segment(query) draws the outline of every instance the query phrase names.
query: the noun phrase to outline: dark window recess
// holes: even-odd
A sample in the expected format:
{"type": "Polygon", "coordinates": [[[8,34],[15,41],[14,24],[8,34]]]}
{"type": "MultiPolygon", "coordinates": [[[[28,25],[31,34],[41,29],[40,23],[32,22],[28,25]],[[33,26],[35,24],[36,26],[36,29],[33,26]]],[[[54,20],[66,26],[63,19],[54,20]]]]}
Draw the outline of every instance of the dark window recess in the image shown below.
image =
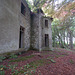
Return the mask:
{"type": "Polygon", "coordinates": [[[48,27],[48,20],[45,20],[45,27],[48,27]]]}
{"type": "Polygon", "coordinates": [[[21,12],[25,17],[25,11],[26,9],[23,3],[21,3],[21,12]]]}
{"type": "Polygon", "coordinates": [[[20,27],[20,32],[19,43],[19,48],[23,48],[24,46],[24,28],[22,27],[20,27]]]}
{"type": "Polygon", "coordinates": [[[45,34],[45,47],[49,47],[49,35],[47,34],[45,34]]]}

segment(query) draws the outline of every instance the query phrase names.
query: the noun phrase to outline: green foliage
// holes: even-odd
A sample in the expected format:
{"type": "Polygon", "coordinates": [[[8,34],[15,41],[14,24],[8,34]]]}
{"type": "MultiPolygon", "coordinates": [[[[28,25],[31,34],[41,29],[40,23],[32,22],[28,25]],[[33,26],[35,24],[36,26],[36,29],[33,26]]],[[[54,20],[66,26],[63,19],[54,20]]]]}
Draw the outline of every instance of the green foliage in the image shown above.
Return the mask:
{"type": "Polygon", "coordinates": [[[0,70],[6,70],[8,68],[6,66],[2,65],[0,65],[0,70]]]}
{"type": "Polygon", "coordinates": [[[17,73],[17,70],[15,70],[15,67],[19,66],[16,64],[12,65],[9,65],[9,70],[10,68],[12,73],[15,72],[17,73]]]}
{"type": "Polygon", "coordinates": [[[8,65],[9,67],[9,69],[13,69],[19,65],[17,64],[13,64],[15,65],[8,65]]]}
{"type": "Polygon", "coordinates": [[[52,59],[49,60],[53,63],[56,63],[56,61],[52,59]]]}
{"type": "Polygon", "coordinates": [[[54,57],[47,57],[48,60],[52,59],[54,57]]]}
{"type": "Polygon", "coordinates": [[[9,67],[10,70],[11,68],[12,75],[18,75],[19,73],[19,71],[14,69],[19,65],[15,64],[13,65],[8,65],[9,67]]]}
{"type": "Polygon", "coordinates": [[[0,65],[0,75],[5,75],[5,71],[3,71],[7,69],[7,67],[3,65],[2,65],[0,65]]]}
{"type": "Polygon", "coordinates": [[[7,58],[3,56],[0,56],[0,62],[1,62],[5,59],[7,58]]]}
{"type": "Polygon", "coordinates": [[[0,62],[3,62],[2,58],[1,60],[0,58],[0,62]]]}
{"type": "Polygon", "coordinates": [[[33,5],[33,1],[26,0],[27,3],[30,9],[32,10],[33,5]]]}
{"type": "Polygon", "coordinates": [[[5,54],[8,56],[10,56],[12,54],[9,52],[5,54]]]}
{"type": "Polygon", "coordinates": [[[59,28],[60,30],[59,24],[60,26],[60,20],[56,18],[55,18],[52,23],[51,26],[52,24],[52,38],[53,42],[53,46],[54,48],[57,42],[58,37],[60,40],[60,34],[59,36],[60,33],[59,28]]]}
{"type": "Polygon", "coordinates": [[[9,58],[11,59],[12,58],[17,58],[17,55],[13,54],[11,54],[9,58]]]}
{"type": "Polygon", "coordinates": [[[46,0],[33,0],[33,7],[32,5],[34,13],[36,9],[41,8],[43,8],[41,7],[45,4],[46,0]]]}
{"type": "MultiPolygon", "coordinates": [[[[68,47],[67,44],[65,43],[65,37],[67,37],[67,33],[69,35],[71,34],[71,37],[70,36],[68,36],[70,38],[69,41],[71,42],[70,39],[72,39],[73,37],[75,37],[74,33],[75,33],[75,17],[74,16],[68,16],[67,18],[65,18],[65,20],[62,22],[59,19],[57,19],[56,18],[53,20],[53,22],[52,22],[52,40],[53,40],[53,47],[61,47],[61,48],[65,48],[68,47]],[[72,38],[71,37],[72,37],[72,38]]],[[[73,43],[70,43],[73,44],[73,43]]]]}
{"type": "Polygon", "coordinates": [[[29,1],[31,0],[26,0],[30,8],[33,12],[36,12],[37,9],[42,9],[45,14],[45,15],[49,16],[53,16],[55,12],[54,8],[55,10],[54,1],[55,0],[35,0],[29,1]]]}
{"type": "Polygon", "coordinates": [[[34,55],[30,55],[30,56],[21,57],[13,60],[8,61],[11,62],[18,62],[22,61],[27,60],[30,58],[34,57],[34,55]]]}
{"type": "Polygon", "coordinates": [[[59,57],[64,57],[64,55],[57,55],[56,57],[58,58],[59,57]]]}
{"type": "Polygon", "coordinates": [[[25,66],[28,68],[31,66],[28,64],[25,66]]]}
{"type": "Polygon", "coordinates": [[[28,74],[26,75],[31,75],[35,73],[37,71],[33,68],[28,64],[24,65],[22,68],[21,66],[19,71],[17,70],[15,70],[14,65],[13,66],[12,64],[13,68],[11,66],[12,71],[12,75],[24,74],[24,75],[28,74]]]}
{"type": "Polygon", "coordinates": [[[0,71],[0,75],[5,75],[5,71],[0,71]]]}
{"type": "Polygon", "coordinates": [[[33,72],[33,74],[37,71],[35,70],[32,70],[24,72],[25,75],[28,74],[28,75],[32,75],[33,72]]]}
{"type": "Polygon", "coordinates": [[[13,74],[12,72],[12,75],[18,75],[19,73],[18,69],[17,71],[16,69],[13,74]]]}
{"type": "Polygon", "coordinates": [[[74,64],[75,62],[71,59],[68,61],[72,64],[74,64]]]}
{"type": "Polygon", "coordinates": [[[20,55],[23,53],[19,52],[19,56],[20,55]]]}
{"type": "Polygon", "coordinates": [[[4,60],[6,57],[2,56],[0,56],[0,59],[4,60]]]}
{"type": "Polygon", "coordinates": [[[36,72],[37,71],[28,64],[26,65],[24,65],[24,70],[25,70],[24,74],[33,75],[31,74],[36,72]]]}
{"type": "Polygon", "coordinates": [[[52,26],[56,26],[60,25],[60,20],[56,18],[54,18],[52,22],[52,26]]]}

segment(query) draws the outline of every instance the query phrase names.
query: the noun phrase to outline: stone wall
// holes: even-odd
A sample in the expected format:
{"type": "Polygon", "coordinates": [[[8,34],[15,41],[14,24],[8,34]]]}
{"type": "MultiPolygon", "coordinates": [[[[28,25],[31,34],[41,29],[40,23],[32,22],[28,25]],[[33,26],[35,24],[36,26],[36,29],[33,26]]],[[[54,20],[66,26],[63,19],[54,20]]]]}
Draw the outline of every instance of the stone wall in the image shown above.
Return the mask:
{"type": "Polygon", "coordinates": [[[39,12],[40,13],[36,12],[38,13],[33,13],[31,14],[30,10],[28,6],[28,5],[25,0],[12,0],[14,1],[10,0],[0,0],[0,53],[8,52],[10,51],[17,50],[19,49],[20,29],[21,25],[24,29],[24,36],[23,43],[24,41],[23,46],[25,47],[22,47],[26,50],[27,50],[31,47],[33,47],[35,49],[39,49],[40,51],[45,47],[44,44],[45,41],[44,36],[45,34],[49,34],[49,48],[53,47],[52,46],[52,38],[51,23],[51,19],[46,17],[43,17],[44,14],[43,14],[42,10],[38,10],[39,12]],[[21,12],[21,1],[25,7],[25,14],[24,16],[21,12]],[[45,19],[48,19],[49,27],[47,28],[43,27],[46,25],[44,25],[45,23],[45,19]]]}
{"type": "Polygon", "coordinates": [[[45,45],[45,34],[48,34],[49,36],[49,47],[47,49],[51,49],[52,47],[52,35],[51,24],[51,20],[52,22],[51,18],[47,17],[44,17],[44,14],[43,14],[39,12],[40,13],[32,13],[31,22],[31,46],[35,49],[39,49],[39,51],[46,49],[45,45]],[[48,28],[45,27],[45,20],[48,20],[48,28]]]}
{"type": "Polygon", "coordinates": [[[19,21],[20,19],[19,24],[19,25],[25,28],[24,33],[24,46],[25,50],[28,50],[30,47],[30,29],[31,19],[30,10],[25,0],[22,0],[23,5],[24,3],[25,9],[25,14],[24,16],[21,12],[19,15],[19,21]]]}
{"type": "MultiPolygon", "coordinates": [[[[26,16],[22,15],[21,12],[21,0],[12,0],[14,1],[8,0],[0,0],[0,53],[2,53],[10,51],[19,49],[19,40],[20,26],[22,25],[25,29],[25,38],[24,36],[25,40],[24,38],[25,49],[28,49],[30,45],[30,11],[26,3],[25,2],[26,10],[26,16]]],[[[23,0],[22,0],[23,2],[25,1],[23,0]]]]}
{"type": "Polygon", "coordinates": [[[52,34],[51,23],[52,21],[50,17],[43,17],[43,22],[42,26],[43,24],[42,29],[42,35],[43,33],[42,38],[43,38],[42,41],[42,47],[44,50],[45,46],[45,34],[48,34],[49,36],[49,49],[52,49],[52,34]],[[45,20],[48,20],[48,27],[45,27],[45,20]]]}
{"type": "Polygon", "coordinates": [[[35,49],[39,49],[39,14],[38,13],[34,14],[36,13],[32,13],[31,16],[31,47],[35,49]]]}

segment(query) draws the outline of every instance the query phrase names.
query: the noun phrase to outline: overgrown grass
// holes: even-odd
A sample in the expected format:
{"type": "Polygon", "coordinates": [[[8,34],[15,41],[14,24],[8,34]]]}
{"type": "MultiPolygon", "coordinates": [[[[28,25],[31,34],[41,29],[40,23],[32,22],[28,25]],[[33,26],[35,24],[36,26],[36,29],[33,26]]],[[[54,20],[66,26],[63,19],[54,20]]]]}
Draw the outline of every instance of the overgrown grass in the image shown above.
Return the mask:
{"type": "Polygon", "coordinates": [[[34,55],[30,55],[30,56],[21,57],[13,60],[8,61],[11,62],[18,62],[22,61],[27,60],[30,58],[34,57],[34,55]]]}

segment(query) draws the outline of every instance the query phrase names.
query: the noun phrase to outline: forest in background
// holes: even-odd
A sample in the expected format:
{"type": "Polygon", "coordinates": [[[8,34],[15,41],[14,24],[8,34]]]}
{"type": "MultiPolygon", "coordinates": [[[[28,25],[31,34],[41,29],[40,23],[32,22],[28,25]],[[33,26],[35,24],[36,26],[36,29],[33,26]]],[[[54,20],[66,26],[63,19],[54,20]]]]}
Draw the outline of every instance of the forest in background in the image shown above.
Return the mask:
{"type": "Polygon", "coordinates": [[[62,1],[58,0],[26,0],[28,4],[30,9],[31,9],[31,11],[36,13],[37,8],[38,9],[42,9],[45,14],[45,16],[48,16],[53,18],[52,27],[52,35],[53,47],[69,48],[71,49],[75,48],[75,0],[60,0],[62,1]]]}

